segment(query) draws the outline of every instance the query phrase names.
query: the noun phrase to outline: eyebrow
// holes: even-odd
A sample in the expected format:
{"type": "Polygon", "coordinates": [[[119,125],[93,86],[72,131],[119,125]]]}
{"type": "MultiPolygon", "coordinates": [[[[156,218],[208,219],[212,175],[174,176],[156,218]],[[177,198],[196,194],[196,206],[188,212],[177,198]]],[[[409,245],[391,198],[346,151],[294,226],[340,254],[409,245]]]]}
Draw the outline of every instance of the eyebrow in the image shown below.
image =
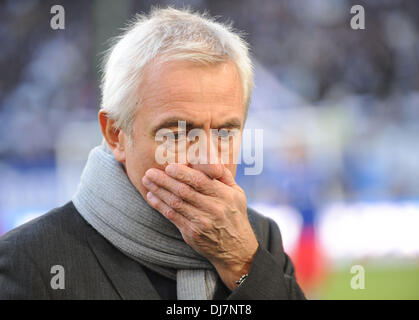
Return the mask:
{"type": "Polygon", "coordinates": [[[218,127],[218,129],[222,128],[239,129],[241,128],[241,121],[237,118],[233,118],[226,121],[218,127]]]}
{"type": "Polygon", "coordinates": [[[177,127],[179,121],[186,121],[186,129],[188,130],[199,127],[197,124],[192,121],[190,121],[176,117],[170,117],[160,122],[152,128],[152,134],[155,135],[160,129],[177,127]]]}
{"type": "MultiPolygon", "coordinates": [[[[155,135],[160,129],[177,127],[179,121],[186,121],[186,129],[189,130],[196,128],[202,128],[202,124],[198,124],[193,121],[191,121],[177,117],[170,117],[166,119],[165,119],[156,125],[152,128],[152,134],[155,135]]],[[[219,125],[216,129],[226,128],[233,129],[240,129],[241,127],[241,121],[237,118],[232,118],[219,125]]]]}

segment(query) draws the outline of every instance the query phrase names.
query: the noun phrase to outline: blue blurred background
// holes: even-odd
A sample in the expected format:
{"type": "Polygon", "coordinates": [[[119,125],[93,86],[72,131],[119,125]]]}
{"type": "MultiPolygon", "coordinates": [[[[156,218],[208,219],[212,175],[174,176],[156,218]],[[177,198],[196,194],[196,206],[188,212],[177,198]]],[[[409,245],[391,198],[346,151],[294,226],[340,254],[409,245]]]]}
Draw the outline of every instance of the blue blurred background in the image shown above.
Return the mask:
{"type": "Polygon", "coordinates": [[[347,0],[304,0],[165,1],[103,0],[89,1],[7,0],[0,4],[0,235],[15,227],[68,201],[74,193],[89,150],[102,141],[97,121],[97,112],[100,106],[99,69],[102,53],[109,45],[108,39],[118,34],[128,19],[138,12],[148,12],[152,5],[190,6],[220,16],[222,21],[232,20],[235,27],[246,32],[255,64],[256,85],[246,127],[264,129],[264,165],[262,175],[245,176],[239,167],[237,179],[246,192],[250,205],[276,220],[281,229],[285,248],[295,263],[297,275],[309,298],[326,299],[419,299],[419,2],[404,0],[351,1],[347,0]],[[365,8],[366,30],[350,29],[350,7],[359,3],[365,8]],[[51,30],[51,6],[61,4],[65,9],[65,30],[51,30]],[[352,265],[362,265],[365,271],[365,289],[353,290],[350,285],[352,265]]]}

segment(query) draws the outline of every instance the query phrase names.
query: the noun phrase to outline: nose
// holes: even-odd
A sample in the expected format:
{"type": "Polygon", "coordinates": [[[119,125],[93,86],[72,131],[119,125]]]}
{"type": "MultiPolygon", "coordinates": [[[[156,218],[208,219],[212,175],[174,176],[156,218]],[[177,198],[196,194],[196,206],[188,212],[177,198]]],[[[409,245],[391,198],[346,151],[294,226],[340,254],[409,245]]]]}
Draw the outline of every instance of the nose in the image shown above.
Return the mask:
{"type": "Polygon", "coordinates": [[[211,178],[217,179],[221,177],[224,171],[224,167],[218,139],[218,135],[217,130],[213,130],[202,130],[199,136],[199,141],[195,142],[200,146],[198,161],[193,161],[193,163],[188,163],[189,166],[204,173],[211,178]]]}

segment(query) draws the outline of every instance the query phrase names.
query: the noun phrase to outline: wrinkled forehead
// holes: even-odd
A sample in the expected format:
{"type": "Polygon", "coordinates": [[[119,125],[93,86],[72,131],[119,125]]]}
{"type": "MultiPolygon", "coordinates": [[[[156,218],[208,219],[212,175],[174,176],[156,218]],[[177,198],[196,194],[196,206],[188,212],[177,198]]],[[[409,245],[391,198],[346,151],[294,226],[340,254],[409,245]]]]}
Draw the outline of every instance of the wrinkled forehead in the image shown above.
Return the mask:
{"type": "Polygon", "coordinates": [[[142,104],[159,102],[161,104],[177,101],[204,103],[237,104],[243,103],[243,92],[239,74],[236,66],[233,62],[229,61],[208,65],[199,64],[187,61],[171,61],[163,63],[153,64],[148,66],[144,75],[141,87],[142,104]]]}
{"type": "Polygon", "coordinates": [[[228,121],[243,122],[245,112],[242,87],[239,74],[234,63],[229,61],[209,65],[205,65],[182,61],[172,61],[148,67],[145,73],[140,90],[142,98],[140,111],[143,115],[148,114],[153,116],[149,118],[150,122],[157,118],[178,119],[202,125],[209,122],[216,124],[228,121]]]}

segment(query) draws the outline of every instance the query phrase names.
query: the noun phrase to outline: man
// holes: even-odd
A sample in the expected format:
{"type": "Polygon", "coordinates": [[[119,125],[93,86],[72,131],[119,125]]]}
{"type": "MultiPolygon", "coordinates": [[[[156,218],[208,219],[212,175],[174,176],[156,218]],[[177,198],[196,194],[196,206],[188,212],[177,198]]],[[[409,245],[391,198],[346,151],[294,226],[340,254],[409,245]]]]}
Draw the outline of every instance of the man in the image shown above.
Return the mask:
{"type": "MultiPolygon", "coordinates": [[[[295,279],[293,265],[283,250],[280,232],[275,223],[247,207],[245,193],[235,182],[236,162],[221,160],[213,140],[209,139],[208,151],[217,153],[213,162],[199,156],[200,161],[194,161],[189,157],[183,162],[182,152],[193,148],[193,139],[184,140],[186,148],[181,147],[182,136],[195,129],[205,136],[204,141],[215,132],[243,132],[253,81],[252,67],[246,43],[228,27],[218,23],[204,15],[169,8],[153,10],[149,17],[140,16],[112,48],[105,63],[102,90],[103,97],[99,120],[105,142],[91,151],[77,192],[71,202],[6,234],[0,241],[0,297],[10,299],[297,299],[305,298],[295,279]],[[173,156],[172,161],[161,163],[157,156],[162,141],[157,138],[162,129],[173,133],[175,149],[166,148],[164,154],[173,156]],[[179,133],[183,121],[186,130],[179,133]]],[[[229,157],[238,151],[231,147],[229,157]]]]}

